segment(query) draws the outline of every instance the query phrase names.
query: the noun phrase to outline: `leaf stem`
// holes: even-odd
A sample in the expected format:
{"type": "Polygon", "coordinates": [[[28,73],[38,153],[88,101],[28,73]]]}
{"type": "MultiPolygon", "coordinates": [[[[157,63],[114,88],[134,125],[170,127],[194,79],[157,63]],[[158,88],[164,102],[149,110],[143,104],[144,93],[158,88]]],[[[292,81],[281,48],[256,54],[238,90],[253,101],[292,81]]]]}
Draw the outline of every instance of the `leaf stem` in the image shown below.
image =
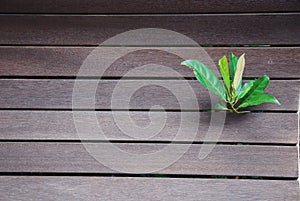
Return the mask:
{"type": "Polygon", "coordinates": [[[236,102],[232,103],[230,103],[231,108],[235,113],[240,114],[248,113],[250,111],[238,111],[239,107],[235,108],[235,106],[236,102]]]}

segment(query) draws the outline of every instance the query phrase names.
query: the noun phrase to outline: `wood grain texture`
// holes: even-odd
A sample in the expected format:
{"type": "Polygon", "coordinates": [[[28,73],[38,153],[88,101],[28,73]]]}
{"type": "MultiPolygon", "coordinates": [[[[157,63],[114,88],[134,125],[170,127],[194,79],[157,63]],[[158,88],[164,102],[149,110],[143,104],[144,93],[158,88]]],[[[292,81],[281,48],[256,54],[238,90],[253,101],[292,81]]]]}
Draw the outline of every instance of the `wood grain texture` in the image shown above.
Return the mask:
{"type": "MultiPolygon", "coordinates": [[[[22,15],[1,15],[0,18],[1,29],[0,34],[0,44],[34,44],[39,45],[43,44],[60,45],[98,45],[111,37],[129,30],[152,27],[172,30],[186,35],[200,44],[227,45],[230,44],[272,44],[291,45],[300,44],[300,14],[286,14],[228,15],[203,15],[162,15],[150,16],[146,15],[130,16],[108,16],[104,15],[100,16],[80,16],[22,15]]],[[[163,39],[152,45],[177,45],[182,43],[176,39],[173,44],[168,40],[163,39]]],[[[148,43],[153,40],[145,40],[144,34],[140,40],[144,43],[148,43]]],[[[129,45],[126,39],[122,41],[122,45],[129,45]]]]}
{"type": "Polygon", "coordinates": [[[160,0],[153,1],[137,0],[117,0],[105,1],[89,0],[84,2],[77,0],[56,0],[52,1],[48,0],[28,0],[25,2],[21,0],[4,0],[0,10],[3,13],[192,13],[227,12],[264,12],[295,11],[299,11],[300,3],[296,0],[283,1],[273,0],[266,0],[262,1],[258,0],[248,0],[244,1],[240,0],[229,0],[225,2],[220,0],[213,0],[209,1],[201,0],[185,0],[187,1],[173,0],[166,1],[160,0]]]}
{"type": "MultiPolygon", "coordinates": [[[[83,47],[0,47],[0,76],[76,76],[83,63],[95,48],[83,47]]],[[[245,77],[257,77],[266,74],[272,78],[300,78],[300,72],[299,68],[300,62],[300,48],[296,47],[278,48],[274,47],[266,48],[203,48],[217,65],[219,60],[223,55],[227,55],[231,52],[237,55],[241,55],[242,53],[246,53],[246,68],[244,74],[245,77]]],[[[127,72],[141,66],[152,64],[162,65],[170,68],[174,70],[184,77],[195,77],[192,71],[180,65],[183,58],[162,50],[150,48],[134,48],[126,47],[126,49],[132,52],[117,59],[112,65],[107,68],[103,76],[114,77],[126,76],[127,72]]],[[[139,76],[148,77],[179,77],[176,75],[170,75],[169,72],[161,70],[159,73],[151,71],[144,72],[140,72],[139,76]]],[[[103,61],[100,57],[94,57],[98,68],[87,72],[84,76],[97,76],[99,68],[104,68],[103,61]]],[[[197,48],[188,48],[180,47],[168,49],[183,52],[192,51],[197,52],[197,48]]],[[[117,54],[122,55],[121,49],[125,47],[121,47],[110,48],[106,47],[117,54]]],[[[205,63],[210,63],[205,56],[201,61],[205,63]]],[[[114,57],[108,53],[103,57],[107,58],[114,57]]],[[[191,54],[189,58],[194,58],[191,54]]]]}
{"type": "Polygon", "coordinates": [[[104,166],[88,153],[82,143],[23,143],[19,143],[1,143],[0,150],[0,172],[44,172],[53,173],[57,172],[72,173],[117,173],[116,169],[131,173],[138,172],[142,169],[145,174],[145,169],[158,170],[154,173],[165,174],[213,175],[242,176],[260,176],[298,178],[298,161],[297,146],[246,146],[216,145],[210,153],[203,159],[198,159],[199,152],[211,145],[192,144],[185,153],[187,145],[177,144],[139,144],[113,143],[114,148],[120,149],[120,153],[118,154],[111,150],[112,143],[89,143],[85,145],[92,149],[101,155],[101,162],[106,161],[104,166]],[[183,156],[171,165],[162,167],[159,161],[169,161],[170,154],[159,152],[167,146],[170,152],[175,156],[184,152],[183,156]],[[143,156],[143,159],[135,160],[125,160],[123,154],[127,155],[130,154],[143,156]],[[150,157],[147,154],[157,154],[150,157]],[[114,170],[107,167],[107,165],[114,168],[114,170]]]}
{"type": "MultiPolygon", "coordinates": [[[[286,1],[264,0],[229,1],[211,0],[165,1],[113,0],[109,2],[90,0],[83,3],[77,0],[29,0],[25,2],[18,0],[4,0],[0,8],[0,92],[0,174],[0,200],[276,200],[299,200],[299,151],[297,146],[282,146],[298,144],[298,120],[296,112],[299,108],[299,80],[300,50],[300,2],[296,0],[286,1]],[[193,118],[197,112],[130,111],[130,118],[122,118],[121,127],[113,117],[124,117],[125,111],[110,112],[98,110],[95,114],[105,136],[99,135],[99,128],[93,127],[93,111],[63,111],[72,108],[74,91],[74,79],[82,64],[94,48],[85,46],[95,46],[122,32],[149,27],[162,28],[184,34],[202,45],[227,47],[204,48],[215,63],[225,54],[232,52],[239,55],[246,51],[247,61],[246,77],[256,77],[266,74],[273,78],[280,78],[284,80],[272,81],[266,92],[274,95],[282,104],[281,108],[270,103],[250,109],[268,111],[268,113],[253,113],[240,116],[228,114],[222,134],[219,139],[214,136],[206,136],[212,113],[200,112],[201,120],[193,118]],[[128,173],[149,174],[149,169],[157,171],[151,173],[179,177],[223,175],[236,176],[270,177],[274,180],[233,180],[182,178],[148,178],[121,177],[101,177],[100,174],[128,173]],[[185,144],[192,141],[199,142],[234,142],[238,145],[216,145],[205,159],[199,159],[199,153],[210,148],[208,144],[185,144]],[[78,136],[72,114],[81,115],[80,123],[86,125],[83,136],[78,136]],[[81,176],[7,176],[16,174],[31,173],[42,175],[51,174],[66,175],[71,172],[81,176]],[[163,169],[160,164],[183,152],[183,156],[163,169]],[[109,163],[100,163],[87,149],[96,149],[100,156],[109,163]],[[183,116],[190,119],[183,122],[185,129],[184,136],[177,136],[183,116]],[[263,45],[259,48],[235,48],[228,46],[263,45]],[[199,125],[196,137],[192,139],[193,125],[199,125]],[[98,140],[107,142],[75,142],[71,140],[98,140]],[[137,155],[141,156],[139,161],[124,157],[137,155]],[[238,143],[256,143],[261,145],[242,145],[238,143]],[[110,149],[112,145],[122,152],[116,152],[110,149]],[[131,127],[129,134],[122,126],[131,127]],[[110,169],[111,164],[122,170],[110,169]],[[163,152],[166,147],[170,149],[168,154],[163,152]],[[43,79],[25,79],[37,76],[43,79]],[[175,139],[176,144],[166,143],[175,139]],[[152,154],[157,152],[157,157],[151,158],[152,154]],[[57,78],[46,79],[47,75],[57,78]],[[117,144],[108,141],[117,140],[117,144]],[[85,172],[95,176],[89,177],[85,172]],[[270,48],[269,45],[280,46],[270,48]]],[[[131,43],[129,37],[107,45],[115,46],[114,53],[121,51],[120,46],[136,45],[141,47],[115,61],[103,75],[114,79],[96,81],[98,69],[85,72],[86,79],[77,80],[81,89],[75,108],[107,110],[114,109],[148,110],[158,105],[167,110],[203,110],[211,108],[209,93],[195,81],[188,81],[191,92],[183,80],[160,79],[170,77],[194,77],[193,73],[179,65],[183,58],[152,48],[143,48],[143,46],[190,46],[181,50],[188,53],[194,43],[187,43],[178,39],[173,41],[171,34],[148,33],[142,34],[131,43]],[[161,70],[155,71],[147,69],[135,75],[130,74],[133,80],[115,80],[136,67],[154,64],[170,67],[180,74],[175,76],[161,70]],[[197,97],[196,103],[190,99],[195,93],[197,97]],[[147,79],[154,76],[159,79],[147,79]],[[114,88],[120,86],[119,92],[114,88]]],[[[107,50],[105,60],[95,60],[101,69],[106,60],[113,59],[107,50]]]]}
{"type": "Polygon", "coordinates": [[[172,201],[176,200],[180,201],[184,200],[188,201],[197,200],[216,200],[225,201],[229,200],[236,201],[245,200],[249,201],[264,200],[282,201],[283,200],[295,201],[299,200],[299,187],[297,181],[270,181],[236,180],[190,179],[142,178],[126,178],[86,177],[43,177],[39,176],[33,177],[2,176],[0,179],[0,187],[1,197],[5,200],[13,200],[26,201],[31,199],[47,201],[54,200],[60,201],[69,200],[88,201],[107,200],[131,200],[135,201],[144,200],[161,200],[172,201]]]}
{"type": "MultiPolygon", "coordinates": [[[[76,85],[76,95],[73,94],[74,84],[74,80],[52,79],[0,79],[0,89],[1,93],[0,100],[0,108],[32,108],[73,109],[106,109],[149,109],[156,105],[160,105],[163,109],[179,109],[184,110],[207,109],[211,109],[211,100],[208,91],[195,80],[191,81],[175,80],[77,80],[76,85]],[[97,87],[95,94],[92,87],[97,87]],[[92,103],[95,99],[95,104],[92,103]],[[193,95],[195,98],[193,102],[193,95]]],[[[297,111],[299,98],[299,81],[271,81],[270,85],[265,92],[274,95],[282,104],[281,106],[267,103],[263,105],[250,108],[256,110],[282,110],[297,111]]]]}
{"type": "MultiPolygon", "coordinates": [[[[79,113],[83,117],[81,123],[88,125],[93,121],[92,112],[46,111],[0,111],[0,139],[3,140],[125,140],[133,141],[140,140],[163,141],[188,141],[187,136],[191,136],[187,133],[193,133],[193,125],[199,124],[199,128],[196,137],[192,140],[196,142],[209,141],[214,141],[214,139],[205,139],[211,119],[211,113],[200,113],[200,120],[195,119],[193,113],[186,112],[184,117],[181,117],[181,113],[177,112],[168,112],[166,115],[166,121],[163,128],[158,130],[153,128],[153,137],[149,134],[140,131],[138,127],[147,128],[151,122],[159,128],[161,118],[164,118],[164,114],[160,112],[130,112],[130,117],[124,120],[122,125],[115,120],[113,115],[124,115],[126,112],[97,112],[97,117],[100,128],[95,129],[91,124],[87,129],[84,136],[78,137],[74,121],[73,114],[79,113]],[[188,128],[186,131],[186,137],[176,138],[175,137],[179,130],[179,126],[183,125],[188,128]],[[132,125],[134,129],[130,132],[122,130],[123,125],[132,125]],[[99,135],[99,129],[101,128],[105,134],[105,138],[99,135]],[[184,123],[180,122],[182,118],[187,118],[188,122],[184,123]],[[148,115],[152,116],[151,121],[148,115]]],[[[216,141],[220,142],[266,143],[279,143],[296,144],[298,141],[298,125],[297,114],[283,113],[254,113],[240,116],[241,115],[227,114],[225,123],[222,134],[216,141]]]]}

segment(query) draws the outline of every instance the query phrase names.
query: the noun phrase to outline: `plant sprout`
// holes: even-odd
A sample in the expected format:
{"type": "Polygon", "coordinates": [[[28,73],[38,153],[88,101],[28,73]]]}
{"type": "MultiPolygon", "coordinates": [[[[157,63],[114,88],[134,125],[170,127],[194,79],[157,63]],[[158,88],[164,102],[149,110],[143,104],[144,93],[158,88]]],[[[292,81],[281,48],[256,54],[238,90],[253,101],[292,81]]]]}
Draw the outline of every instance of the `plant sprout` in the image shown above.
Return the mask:
{"type": "Polygon", "coordinates": [[[187,60],[182,62],[181,64],[188,67],[192,69],[197,79],[202,85],[215,94],[221,98],[220,102],[215,105],[215,109],[218,110],[228,111],[238,113],[246,113],[251,111],[240,111],[240,109],[265,103],[274,103],[280,105],[280,102],[273,96],[264,92],[269,83],[270,79],[266,74],[261,77],[244,84],[242,84],[242,77],[245,66],[245,54],[243,54],[238,58],[232,53],[230,53],[230,62],[228,62],[227,57],[223,56],[219,61],[220,72],[222,76],[223,82],[218,79],[214,72],[201,62],[197,60],[187,60]]]}

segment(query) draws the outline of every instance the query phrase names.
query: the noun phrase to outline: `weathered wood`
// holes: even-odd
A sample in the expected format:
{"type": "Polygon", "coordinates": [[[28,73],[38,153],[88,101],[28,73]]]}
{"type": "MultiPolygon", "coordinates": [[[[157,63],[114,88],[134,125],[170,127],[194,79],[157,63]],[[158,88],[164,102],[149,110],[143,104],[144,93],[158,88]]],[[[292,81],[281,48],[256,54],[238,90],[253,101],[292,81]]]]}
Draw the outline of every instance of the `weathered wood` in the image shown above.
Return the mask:
{"type": "MultiPolygon", "coordinates": [[[[74,84],[74,80],[50,79],[52,80],[42,79],[0,79],[0,86],[1,95],[0,100],[0,108],[36,108],[71,109],[73,102],[73,109],[141,109],[149,109],[155,105],[159,105],[166,109],[179,109],[183,110],[210,109],[211,100],[208,91],[195,80],[190,81],[174,80],[77,80],[77,88],[80,93],[76,95],[73,94],[74,84]],[[93,86],[98,86],[95,95],[93,92],[93,86]],[[170,87],[171,91],[164,87],[170,87]],[[95,97],[95,105],[92,103],[95,97]],[[196,97],[193,102],[192,96],[196,97]],[[134,94],[129,95],[130,91],[134,94]]],[[[299,98],[299,81],[271,81],[270,86],[266,89],[266,93],[273,94],[283,104],[280,106],[273,104],[267,103],[261,106],[252,107],[251,109],[260,110],[284,110],[297,111],[299,98]]]]}
{"type": "MultiPolygon", "coordinates": [[[[86,130],[85,135],[80,138],[77,134],[73,117],[73,114],[80,113],[80,116],[86,116],[81,123],[89,125],[93,121],[90,116],[93,112],[45,111],[0,111],[0,139],[3,140],[127,140],[133,141],[140,140],[163,141],[190,141],[186,137],[176,138],[175,137],[181,124],[181,113],[177,112],[169,112],[165,115],[167,119],[163,129],[158,130],[154,129],[153,131],[156,135],[152,137],[148,134],[142,133],[138,128],[129,133],[125,133],[117,127],[121,125],[114,120],[112,112],[97,112],[97,115],[100,129],[94,129],[92,125],[86,130]],[[101,128],[105,135],[105,138],[98,135],[101,128]]],[[[254,113],[240,116],[241,115],[227,114],[223,131],[220,137],[217,141],[222,142],[265,143],[279,143],[296,144],[298,141],[298,125],[297,114],[285,113],[254,113]]],[[[194,118],[193,113],[186,112],[184,118],[188,118],[188,122],[184,125],[187,128],[186,133],[194,133],[193,126],[199,124],[199,128],[196,136],[193,141],[197,142],[208,141],[213,139],[205,139],[211,119],[211,113],[200,113],[200,121],[194,118]]],[[[148,115],[152,115],[151,121],[158,127],[160,119],[166,114],[159,112],[129,112],[132,119],[128,118],[124,119],[123,125],[133,125],[144,127],[151,123],[148,115]]],[[[114,112],[114,115],[122,115],[126,112],[114,112]]]]}
{"type": "Polygon", "coordinates": [[[225,2],[220,0],[213,0],[209,1],[201,0],[185,0],[187,1],[173,0],[166,1],[160,0],[153,1],[137,0],[117,0],[103,1],[91,0],[83,2],[76,0],[33,0],[28,0],[25,2],[21,0],[4,0],[0,9],[0,12],[5,13],[186,13],[233,12],[266,12],[299,11],[300,3],[296,0],[283,1],[273,0],[266,0],[262,1],[258,0],[248,0],[244,1],[240,0],[229,0],[225,2]]]}
{"type": "MultiPolygon", "coordinates": [[[[292,0],[287,2],[271,0],[262,1],[254,0],[250,1],[230,0],[226,2],[218,0],[161,1],[113,0],[108,2],[91,0],[84,2],[65,0],[29,0],[25,2],[18,0],[5,0],[0,8],[0,89],[1,93],[0,100],[0,199],[7,200],[177,200],[299,200],[299,182],[294,180],[299,177],[299,150],[295,145],[298,141],[298,120],[296,112],[299,108],[299,78],[300,50],[300,1],[292,0]],[[204,48],[216,64],[220,57],[232,51],[236,54],[247,53],[246,77],[256,77],[266,74],[273,78],[280,78],[284,80],[272,81],[266,92],[274,95],[282,103],[281,107],[271,104],[255,107],[250,109],[268,111],[268,113],[252,113],[245,115],[228,114],[220,139],[206,136],[212,113],[194,111],[211,109],[209,93],[195,81],[187,81],[192,87],[192,95],[185,86],[183,80],[163,79],[178,77],[162,71],[147,70],[136,75],[131,74],[131,80],[120,81],[116,79],[136,67],[154,63],[170,67],[185,77],[194,77],[191,71],[179,65],[182,58],[157,50],[155,46],[166,46],[174,49],[178,46],[188,46],[181,50],[189,53],[193,44],[183,42],[167,34],[153,34],[145,39],[145,34],[133,38],[139,42],[132,44],[128,38],[108,45],[116,46],[114,52],[122,51],[120,46],[136,45],[141,47],[114,62],[104,74],[109,80],[97,80],[97,70],[85,72],[86,79],[76,80],[81,84],[80,101],[75,104],[75,109],[94,109],[92,104],[95,98],[95,108],[101,110],[119,109],[147,110],[158,104],[168,110],[195,110],[177,112],[147,111],[129,111],[130,118],[122,118],[121,126],[112,115],[123,116],[127,111],[96,111],[96,117],[105,135],[99,135],[100,129],[92,124],[93,111],[71,111],[73,102],[74,77],[93,48],[76,46],[96,46],[114,35],[130,30],[150,27],[156,27],[175,31],[186,35],[202,45],[223,47],[204,48]],[[214,175],[270,177],[274,180],[233,180],[181,178],[151,178],[117,177],[101,177],[102,174],[127,173],[149,173],[148,169],[155,170],[152,174],[171,175],[175,177],[209,177],[214,175]],[[227,142],[239,145],[225,145],[217,144],[203,160],[198,155],[213,145],[194,143],[185,151],[190,141],[227,142]],[[87,125],[83,135],[78,136],[72,114],[81,115],[80,124],[87,125]],[[175,136],[182,122],[182,115],[190,120],[184,122],[184,136],[175,136]],[[162,167],[160,162],[165,162],[184,151],[184,156],[162,167]],[[101,164],[89,150],[95,147],[102,158],[101,164]],[[163,123],[164,127],[158,130],[153,129],[150,122],[155,123],[163,123]],[[232,48],[243,45],[263,45],[258,48],[232,48]],[[11,176],[15,174],[33,174],[57,176],[11,176]],[[196,137],[191,139],[194,125],[199,125],[196,137]],[[89,91],[99,81],[95,96],[89,91]],[[141,156],[139,160],[125,157],[136,154],[141,156]],[[122,129],[122,125],[132,128],[129,133],[122,129]],[[122,152],[110,151],[111,145],[122,152]],[[117,92],[114,88],[119,85],[124,88],[117,92]],[[242,145],[238,143],[255,143],[260,145],[242,145]],[[191,98],[195,93],[197,97],[196,104],[191,98]],[[192,117],[200,113],[200,121],[192,117]],[[147,154],[157,152],[157,157],[153,157],[147,154]],[[100,140],[84,142],[76,143],[80,140],[100,140]],[[147,127],[155,133],[144,132],[147,127]],[[170,153],[162,153],[168,146],[170,153]],[[81,176],[67,176],[69,172],[81,176]],[[148,50],[142,46],[154,46],[148,50]],[[167,144],[174,139],[177,143],[167,144]],[[160,79],[146,79],[153,76],[160,79]],[[159,40],[151,40],[159,35],[159,40]],[[111,106],[112,101],[119,104],[111,106]],[[118,143],[109,142],[115,139],[118,143]],[[131,88],[135,92],[130,95],[131,88]],[[278,178],[285,180],[273,181],[278,178]],[[267,47],[273,45],[281,47],[267,47]]],[[[110,52],[106,51],[105,60],[95,60],[101,69],[106,59],[112,59],[110,52]]]]}
{"type": "MultiPolygon", "coordinates": [[[[0,76],[76,76],[80,68],[87,57],[95,48],[86,47],[0,47],[0,76]]],[[[266,74],[272,78],[300,78],[299,70],[300,60],[300,47],[274,48],[262,48],[203,48],[217,65],[219,60],[223,55],[227,55],[232,52],[238,55],[246,52],[246,69],[244,73],[244,77],[257,77],[266,74]]],[[[149,64],[158,64],[171,68],[176,71],[181,75],[185,77],[194,77],[193,72],[180,65],[182,58],[173,54],[164,51],[156,50],[149,48],[133,48],[127,47],[125,48],[134,52],[120,58],[107,68],[103,76],[112,77],[117,77],[124,76],[128,71],[141,66],[149,64]]],[[[163,70],[159,73],[151,71],[139,74],[139,76],[150,77],[177,77],[163,70]]],[[[177,48],[170,48],[170,50],[176,50],[184,52],[195,51],[196,53],[198,48],[191,48],[179,47],[177,48]]],[[[100,57],[95,57],[97,68],[104,68],[103,63],[100,57]]],[[[122,55],[120,49],[125,47],[110,47],[111,51],[118,52],[122,55]]],[[[97,72],[94,70],[88,72],[85,76],[97,76],[97,72]]],[[[108,53],[103,57],[108,58],[113,56],[108,53]]],[[[209,63],[204,56],[203,62],[209,63]]],[[[192,54],[189,58],[193,58],[192,54]]]]}
{"type": "Polygon", "coordinates": [[[158,170],[154,173],[163,174],[213,175],[242,176],[256,176],[296,178],[298,176],[297,147],[293,146],[262,146],[216,145],[208,155],[203,159],[198,158],[200,150],[204,151],[210,145],[192,144],[189,149],[185,152],[186,145],[178,144],[129,144],[123,143],[119,144],[101,143],[88,143],[89,149],[95,149],[101,156],[101,162],[106,161],[104,166],[88,153],[82,143],[19,143],[1,143],[0,150],[0,172],[34,172],[97,173],[117,173],[116,169],[131,173],[136,172],[141,173],[140,169],[158,170]],[[168,145],[168,149],[175,156],[183,152],[185,154],[174,163],[166,167],[162,167],[157,160],[161,161],[169,161],[169,154],[159,152],[168,145]],[[143,159],[138,160],[125,160],[122,154],[129,154],[140,155],[143,159]],[[110,151],[112,146],[116,149],[121,149],[120,154],[110,151]],[[146,158],[149,153],[158,155],[146,158]],[[114,165],[110,168],[106,166],[110,164],[114,165]]]}
{"type": "Polygon", "coordinates": [[[55,200],[59,201],[70,200],[87,200],[91,201],[102,200],[131,200],[135,201],[144,200],[161,200],[172,201],[177,200],[181,201],[184,200],[188,201],[197,200],[230,200],[235,201],[245,200],[249,201],[264,200],[280,201],[284,200],[295,201],[299,200],[299,187],[297,181],[286,181],[242,180],[185,179],[177,178],[172,179],[160,178],[125,178],[89,177],[42,177],[40,176],[32,177],[2,176],[0,179],[0,189],[2,200],[13,200],[26,201],[31,199],[49,201],[55,200]]]}
{"type": "MultiPolygon", "coordinates": [[[[144,15],[130,16],[109,16],[105,15],[99,16],[79,16],[19,15],[1,15],[0,18],[1,29],[0,34],[0,44],[33,44],[70,45],[95,45],[103,42],[111,37],[126,31],[142,28],[156,27],[175,31],[184,34],[193,39],[200,44],[226,45],[231,44],[279,44],[283,45],[290,44],[300,44],[300,14],[296,13],[292,14],[254,14],[232,15],[228,14],[224,15],[169,15],[163,16],[159,15],[153,16],[144,15]]],[[[163,39],[154,44],[162,46],[168,44],[172,46],[171,42],[163,39]]],[[[140,41],[148,42],[143,35],[140,41]]],[[[173,45],[180,44],[180,41],[176,40],[173,45]]],[[[124,40],[122,45],[126,45],[126,40],[124,40]]]]}

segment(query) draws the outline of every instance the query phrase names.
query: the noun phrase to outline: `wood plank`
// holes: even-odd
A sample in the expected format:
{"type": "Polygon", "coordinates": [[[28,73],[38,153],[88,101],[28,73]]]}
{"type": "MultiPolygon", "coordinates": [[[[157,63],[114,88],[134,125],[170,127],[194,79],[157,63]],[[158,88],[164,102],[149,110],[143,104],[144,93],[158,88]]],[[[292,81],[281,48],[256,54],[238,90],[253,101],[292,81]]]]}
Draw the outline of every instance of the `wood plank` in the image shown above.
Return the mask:
{"type": "Polygon", "coordinates": [[[207,147],[212,145],[192,144],[186,152],[187,145],[179,144],[152,144],[102,143],[89,143],[85,145],[90,150],[92,149],[101,155],[101,162],[105,161],[104,165],[97,161],[85,148],[81,143],[31,143],[27,142],[21,143],[2,143],[0,147],[0,172],[5,173],[19,172],[74,173],[116,173],[119,171],[133,173],[146,173],[146,169],[162,174],[212,175],[245,176],[285,177],[290,178],[297,178],[298,174],[298,155],[296,146],[264,146],[216,145],[208,155],[203,159],[198,158],[199,152],[208,149],[207,147]],[[125,159],[130,154],[139,155],[144,158],[125,159]],[[159,152],[167,146],[171,154],[159,152]],[[172,165],[165,167],[165,161],[175,161],[172,165]],[[180,159],[176,160],[173,156],[178,156],[182,153],[185,153],[180,159]],[[120,149],[119,153],[113,150],[120,149]],[[151,153],[155,155],[147,155],[151,153]]]}
{"type": "Polygon", "coordinates": [[[4,0],[3,5],[0,9],[0,13],[207,13],[211,12],[215,13],[224,12],[270,12],[299,11],[300,3],[296,0],[283,1],[271,0],[266,0],[262,1],[256,0],[252,1],[248,0],[244,1],[240,0],[229,0],[225,2],[220,0],[213,0],[209,1],[201,0],[189,0],[185,1],[173,0],[166,1],[160,0],[153,1],[137,0],[118,0],[104,1],[90,0],[83,3],[77,0],[56,0],[52,1],[48,0],[27,0],[26,3],[21,0],[4,0]]]}
{"type": "MultiPolygon", "coordinates": [[[[152,27],[172,30],[186,35],[200,44],[227,45],[246,44],[270,44],[291,45],[300,44],[300,14],[295,13],[293,14],[248,14],[232,15],[228,14],[224,15],[160,15],[151,16],[147,15],[127,16],[112,16],[102,15],[84,16],[34,15],[0,15],[0,22],[1,26],[0,35],[0,44],[32,44],[39,45],[43,44],[60,45],[98,45],[111,37],[129,30],[152,27]],[[230,27],[225,25],[230,23],[230,27]]],[[[145,35],[141,35],[141,42],[156,45],[176,45],[183,43],[177,40],[173,42],[160,36],[160,40],[156,43],[145,39],[145,35]]],[[[121,45],[128,45],[127,40],[123,40],[121,45]]]]}
{"type": "MultiPolygon", "coordinates": [[[[210,109],[211,100],[208,91],[195,80],[190,81],[174,80],[77,80],[76,84],[76,88],[79,94],[73,96],[74,80],[48,79],[0,79],[0,86],[1,95],[0,100],[0,108],[32,108],[39,109],[43,108],[62,109],[72,109],[72,103],[74,104],[73,109],[144,109],[149,109],[155,105],[159,105],[165,109],[174,110],[180,109],[183,110],[194,110],[198,108],[203,109],[210,109]],[[92,89],[97,85],[96,95],[92,89]],[[192,96],[196,97],[193,102],[192,96]],[[95,97],[95,104],[92,103],[95,97]]],[[[299,81],[271,81],[270,85],[265,92],[275,95],[282,104],[281,106],[267,103],[261,106],[257,106],[251,109],[260,110],[282,110],[297,111],[299,98],[299,81]]]]}
{"type": "MultiPolygon", "coordinates": [[[[159,130],[153,128],[154,137],[149,134],[141,132],[140,127],[146,128],[151,122],[148,115],[151,115],[152,124],[158,128],[165,114],[160,112],[130,112],[131,119],[125,118],[122,125],[116,122],[112,112],[97,112],[98,121],[100,127],[105,134],[105,138],[99,134],[99,129],[95,129],[92,125],[88,127],[84,136],[79,137],[76,130],[74,121],[73,114],[80,113],[79,115],[84,117],[81,123],[90,125],[92,112],[50,111],[0,111],[0,140],[125,140],[133,141],[140,140],[163,141],[190,141],[187,137],[191,133],[195,132],[192,126],[199,124],[197,135],[193,140],[194,142],[211,141],[216,141],[216,140],[205,138],[211,121],[211,113],[200,113],[200,121],[194,118],[193,113],[186,112],[184,118],[188,118],[187,122],[181,124],[181,113],[177,112],[168,112],[166,115],[166,121],[163,128],[159,130]],[[180,125],[184,125],[187,129],[185,131],[188,135],[175,138],[180,125]],[[121,130],[118,126],[127,125],[133,125],[131,132],[121,130]],[[135,126],[141,126],[136,128],[135,126]]],[[[222,142],[263,143],[279,143],[296,144],[298,141],[298,121],[297,114],[285,113],[254,113],[241,116],[230,114],[227,115],[223,131],[220,137],[217,141],[222,142]]],[[[115,112],[114,115],[122,115],[127,114],[124,112],[115,112]]]]}
{"type": "MultiPolygon", "coordinates": [[[[0,76],[76,76],[81,66],[87,57],[94,49],[89,47],[2,47],[0,49],[0,76]]],[[[246,68],[244,74],[245,77],[257,77],[266,74],[272,78],[300,78],[299,70],[300,60],[300,47],[289,47],[281,48],[272,47],[266,48],[262,47],[258,48],[221,48],[213,47],[204,49],[217,65],[219,59],[224,55],[228,55],[230,51],[238,55],[246,52],[246,68]]],[[[168,67],[176,71],[184,77],[194,77],[193,73],[180,65],[183,59],[175,55],[162,50],[151,48],[139,48],[127,47],[125,48],[132,52],[116,60],[105,72],[102,76],[113,77],[120,77],[126,75],[127,72],[135,68],[149,64],[156,64],[168,67]]],[[[139,76],[150,77],[177,77],[177,75],[170,75],[170,73],[163,70],[159,72],[140,72],[139,76]]],[[[173,51],[188,52],[197,52],[197,48],[176,47],[178,48],[168,48],[173,51]]],[[[114,51],[117,54],[122,55],[122,50],[124,47],[105,47],[110,50],[106,52],[114,51]]],[[[97,69],[104,68],[103,61],[99,56],[94,59],[97,64],[97,69]]],[[[91,77],[100,74],[95,70],[88,71],[85,75],[91,77]]],[[[113,58],[112,54],[102,55],[109,60],[113,58]]],[[[210,63],[204,56],[203,63],[210,63]]],[[[189,57],[186,52],[186,58],[193,58],[192,53],[189,57]]]]}
{"type": "Polygon", "coordinates": [[[169,201],[180,200],[230,200],[235,201],[245,200],[249,201],[262,200],[267,200],[280,201],[284,200],[295,201],[299,200],[299,187],[297,181],[284,181],[244,180],[232,180],[194,179],[176,178],[172,179],[160,178],[118,178],[114,177],[110,178],[102,177],[42,177],[40,176],[32,177],[2,176],[0,179],[0,189],[2,200],[13,200],[26,201],[31,199],[48,201],[53,200],[86,200],[90,201],[97,200],[164,200],[169,201]]]}

